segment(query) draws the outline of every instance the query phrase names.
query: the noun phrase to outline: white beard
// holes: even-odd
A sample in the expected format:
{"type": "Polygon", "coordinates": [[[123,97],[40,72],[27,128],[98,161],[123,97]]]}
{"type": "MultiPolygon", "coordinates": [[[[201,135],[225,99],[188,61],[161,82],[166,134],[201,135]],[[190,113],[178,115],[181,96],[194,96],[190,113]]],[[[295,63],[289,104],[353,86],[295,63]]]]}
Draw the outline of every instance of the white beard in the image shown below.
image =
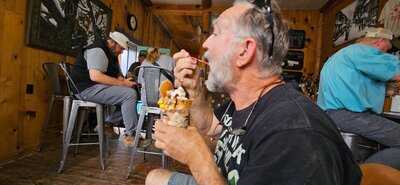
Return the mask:
{"type": "Polygon", "coordinates": [[[205,84],[208,90],[212,92],[224,92],[227,84],[232,81],[233,77],[232,71],[231,68],[231,64],[230,62],[233,55],[232,49],[230,49],[223,55],[222,55],[220,59],[212,61],[209,57],[207,51],[204,55],[204,56],[209,62],[210,69],[207,80],[206,79],[205,84]]]}

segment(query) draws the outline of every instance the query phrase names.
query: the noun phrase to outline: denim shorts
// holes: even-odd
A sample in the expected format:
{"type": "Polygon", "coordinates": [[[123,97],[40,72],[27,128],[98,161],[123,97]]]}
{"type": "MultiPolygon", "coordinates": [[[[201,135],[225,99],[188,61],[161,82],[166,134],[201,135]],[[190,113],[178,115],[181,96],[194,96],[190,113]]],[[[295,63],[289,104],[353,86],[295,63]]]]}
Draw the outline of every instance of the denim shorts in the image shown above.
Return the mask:
{"type": "Polygon", "coordinates": [[[193,176],[181,173],[175,172],[174,171],[170,178],[168,182],[168,185],[197,185],[196,181],[194,180],[193,176]]]}

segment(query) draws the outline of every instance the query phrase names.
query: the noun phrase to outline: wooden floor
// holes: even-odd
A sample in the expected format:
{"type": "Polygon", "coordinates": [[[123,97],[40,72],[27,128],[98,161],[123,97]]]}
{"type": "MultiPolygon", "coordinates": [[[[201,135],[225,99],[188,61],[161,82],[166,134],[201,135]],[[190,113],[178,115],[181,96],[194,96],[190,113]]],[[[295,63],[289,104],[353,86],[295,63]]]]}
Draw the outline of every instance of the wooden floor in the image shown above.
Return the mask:
{"type": "MultiPolygon", "coordinates": [[[[58,167],[61,154],[61,136],[56,129],[50,129],[47,139],[42,152],[38,152],[28,155],[4,165],[0,166],[0,185],[81,185],[124,185],[128,184],[133,185],[143,185],[146,175],[150,170],[161,166],[161,160],[159,156],[150,155],[146,155],[146,160],[143,159],[143,154],[135,155],[135,160],[136,168],[131,174],[129,179],[126,178],[129,154],[129,150],[121,145],[117,139],[110,142],[110,153],[106,165],[106,170],[101,171],[98,155],[98,146],[83,146],[79,147],[79,153],[74,156],[73,147],[70,148],[68,157],[64,168],[64,172],[59,175],[56,171],[58,167]]],[[[184,171],[185,167],[175,162],[169,160],[168,167],[173,170],[184,171]]]]}

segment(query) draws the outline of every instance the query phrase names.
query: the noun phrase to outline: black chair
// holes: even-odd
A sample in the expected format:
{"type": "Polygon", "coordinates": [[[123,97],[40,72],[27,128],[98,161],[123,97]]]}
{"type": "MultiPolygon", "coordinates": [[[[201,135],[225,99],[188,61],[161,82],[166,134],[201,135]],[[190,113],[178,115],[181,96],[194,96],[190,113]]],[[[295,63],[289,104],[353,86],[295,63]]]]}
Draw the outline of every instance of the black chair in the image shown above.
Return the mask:
{"type": "Polygon", "coordinates": [[[352,133],[345,132],[341,131],[341,134],[345,142],[352,152],[354,159],[359,163],[363,163],[368,157],[382,149],[382,145],[374,141],[368,139],[359,135],[352,133]]]}
{"type": "MultiPolygon", "coordinates": [[[[150,118],[161,114],[161,110],[159,108],[157,104],[159,97],[159,92],[160,80],[162,75],[166,76],[167,79],[173,79],[173,73],[166,69],[156,66],[140,66],[135,69],[136,70],[140,69],[144,71],[143,72],[144,84],[142,84],[145,89],[144,93],[145,93],[146,100],[144,101],[142,98],[143,104],[140,111],[138,123],[136,129],[134,141],[134,145],[131,151],[130,162],[128,168],[128,172],[127,177],[128,179],[133,167],[133,163],[134,155],[137,153],[160,155],[162,159],[162,167],[165,168],[166,164],[166,160],[165,155],[162,151],[156,152],[158,151],[148,151],[145,149],[142,150],[138,148],[140,134],[146,117],[150,118]]],[[[146,137],[151,137],[151,128],[154,123],[154,119],[147,119],[151,121],[147,122],[146,137]]]]}
{"type": "Polygon", "coordinates": [[[60,65],[61,69],[62,69],[67,80],[67,85],[70,96],[64,98],[64,107],[72,107],[64,114],[63,127],[63,144],[62,157],[58,171],[59,174],[63,171],[64,165],[67,157],[69,146],[89,145],[99,145],[100,155],[100,161],[101,169],[104,170],[105,166],[106,143],[106,139],[104,136],[104,116],[103,105],[96,103],[82,100],[82,99],[79,95],[79,90],[70,75],[70,67],[65,63],[61,62],[60,65]],[[71,143],[73,132],[77,118],[80,108],[96,108],[96,112],[98,131],[98,142],[80,143],[79,140],[81,133],[82,127],[80,123],[78,126],[78,138],[76,143],[71,143]],[[78,92],[77,95],[73,92],[78,92]]]}
{"type": "Polygon", "coordinates": [[[42,151],[41,150],[43,146],[43,139],[44,141],[46,135],[45,132],[49,124],[53,110],[54,105],[56,101],[62,101],[67,94],[66,93],[62,91],[61,84],[59,76],[59,65],[55,63],[48,62],[43,64],[42,65],[43,71],[44,71],[46,75],[45,77],[50,88],[49,95],[49,100],[48,111],[43,124],[41,128],[41,135],[39,139],[38,151],[42,151]]]}

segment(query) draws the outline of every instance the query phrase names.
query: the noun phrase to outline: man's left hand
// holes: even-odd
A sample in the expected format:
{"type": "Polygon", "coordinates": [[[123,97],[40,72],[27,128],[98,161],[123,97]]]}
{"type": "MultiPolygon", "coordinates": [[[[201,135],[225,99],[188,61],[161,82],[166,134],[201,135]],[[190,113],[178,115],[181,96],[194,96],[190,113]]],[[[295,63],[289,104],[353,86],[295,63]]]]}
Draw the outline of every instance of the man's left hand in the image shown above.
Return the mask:
{"type": "Polygon", "coordinates": [[[190,126],[186,128],[182,128],[168,125],[164,122],[162,120],[158,120],[155,125],[155,133],[154,135],[156,139],[155,146],[161,149],[169,156],[180,162],[189,166],[196,162],[192,160],[202,160],[211,158],[206,155],[212,155],[206,143],[203,138],[200,134],[195,127],[190,126]]]}

